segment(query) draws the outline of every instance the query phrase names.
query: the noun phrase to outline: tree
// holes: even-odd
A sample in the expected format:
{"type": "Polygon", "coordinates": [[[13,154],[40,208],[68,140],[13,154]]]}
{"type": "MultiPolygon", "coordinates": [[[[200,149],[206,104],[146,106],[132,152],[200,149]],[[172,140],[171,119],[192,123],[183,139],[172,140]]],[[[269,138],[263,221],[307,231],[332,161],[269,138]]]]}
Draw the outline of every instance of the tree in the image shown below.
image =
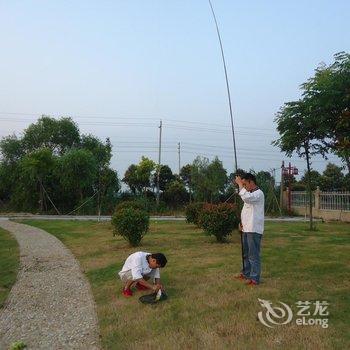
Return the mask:
{"type": "Polygon", "coordinates": [[[192,166],[191,164],[187,164],[181,168],[179,176],[185,185],[188,188],[190,199],[191,202],[192,186],[192,166]]]}
{"type": "Polygon", "coordinates": [[[197,156],[193,162],[191,168],[191,175],[193,190],[194,199],[197,201],[208,201],[209,194],[207,182],[208,182],[207,175],[207,169],[209,165],[209,159],[204,157],[197,156]]]}
{"type": "Polygon", "coordinates": [[[343,186],[344,176],[342,172],[342,168],[335,165],[336,164],[328,163],[325,170],[320,178],[320,187],[322,191],[338,191],[342,190],[343,186]]]}
{"type": "Polygon", "coordinates": [[[98,214],[99,216],[101,213],[103,205],[106,207],[107,212],[111,212],[114,208],[114,204],[115,204],[118,192],[120,188],[120,185],[117,172],[112,169],[108,167],[104,167],[99,171],[97,188],[98,192],[97,196],[98,214]]]}
{"type": "Polygon", "coordinates": [[[138,188],[137,168],[137,165],[133,164],[131,164],[126,171],[122,180],[125,184],[129,187],[133,194],[135,194],[138,188]]]}
{"type": "MultiPolygon", "coordinates": [[[[35,193],[39,193],[39,198],[38,200],[39,204],[40,212],[43,212],[45,206],[47,210],[44,193],[45,191],[45,185],[48,179],[52,175],[55,163],[55,159],[50,149],[43,148],[33,152],[23,157],[20,162],[20,169],[19,186],[17,186],[17,195],[20,191],[27,192],[27,191],[32,192],[32,198],[35,193]]],[[[22,193],[20,197],[25,199],[25,193],[22,193]]]]}
{"type": "Polygon", "coordinates": [[[312,119],[318,121],[313,125],[319,132],[318,138],[337,155],[342,159],[347,166],[350,173],[350,54],[343,52],[334,55],[335,62],[327,67],[324,63],[315,70],[315,75],[302,85],[304,98],[308,100],[309,109],[309,113],[312,114],[312,119]]]}
{"type": "MultiPolygon", "coordinates": [[[[300,101],[286,103],[277,114],[275,121],[277,122],[277,129],[281,137],[273,142],[273,144],[279,147],[287,156],[291,156],[295,151],[299,157],[306,159],[307,167],[307,173],[310,174],[311,170],[311,164],[310,160],[312,155],[319,154],[325,155],[326,149],[319,140],[319,136],[315,127],[317,124],[317,118],[316,120],[308,113],[309,109],[308,100],[298,100],[300,101]]],[[[310,230],[314,229],[313,225],[312,208],[312,198],[311,183],[310,180],[308,184],[310,219],[310,230]]]]}
{"type": "Polygon", "coordinates": [[[103,168],[109,165],[112,155],[112,147],[109,138],[106,139],[105,143],[104,143],[96,137],[90,134],[88,135],[82,135],[80,143],[80,148],[90,151],[94,156],[98,164],[98,167],[102,169],[103,168]]]}
{"type": "Polygon", "coordinates": [[[306,186],[309,182],[310,183],[310,187],[312,191],[316,190],[317,186],[320,186],[321,174],[317,171],[315,170],[311,170],[309,174],[306,170],[300,181],[300,183],[306,186]]]}
{"type": "Polygon", "coordinates": [[[218,201],[220,194],[224,192],[227,181],[226,171],[223,167],[222,163],[217,157],[211,162],[205,157],[202,158],[198,156],[194,161],[191,167],[191,178],[194,194],[194,196],[197,201],[211,201],[209,202],[218,201]]]}
{"type": "MultiPolygon", "coordinates": [[[[162,165],[160,166],[159,177],[159,185],[160,191],[164,191],[166,189],[167,185],[173,181],[174,181],[175,177],[172,172],[171,168],[167,165],[162,165]]],[[[152,186],[155,187],[157,186],[157,174],[155,173],[152,179],[152,186]]]]}
{"type": "Polygon", "coordinates": [[[257,183],[259,187],[263,192],[265,196],[265,212],[272,213],[280,213],[281,215],[281,209],[278,202],[277,197],[277,193],[275,190],[275,180],[271,173],[267,171],[263,171],[255,172],[252,169],[250,172],[254,173],[256,177],[257,183]]]}
{"type": "Polygon", "coordinates": [[[58,162],[58,173],[63,191],[74,191],[81,202],[84,197],[84,190],[91,190],[97,173],[97,162],[90,151],[79,149],[74,149],[61,156],[58,162]]]}
{"type": "Polygon", "coordinates": [[[13,164],[17,162],[24,155],[25,151],[23,148],[23,145],[22,140],[18,139],[16,135],[12,135],[10,136],[4,137],[0,142],[1,161],[6,164],[13,164]]]}
{"type": "Polygon", "coordinates": [[[119,184],[116,172],[108,167],[112,156],[112,146],[108,137],[104,143],[96,137],[90,134],[88,135],[82,135],[80,144],[80,148],[88,151],[93,154],[97,164],[97,176],[94,183],[94,188],[97,193],[96,197],[97,199],[98,215],[102,214],[101,213],[102,204],[104,200],[104,196],[109,192],[109,196],[113,196],[119,189],[119,184]]]}
{"type": "Polygon", "coordinates": [[[164,192],[163,193],[163,197],[165,202],[169,205],[176,208],[177,207],[184,204],[188,201],[188,193],[183,183],[177,180],[173,180],[172,182],[168,183],[164,192]]]}
{"type": "Polygon", "coordinates": [[[146,157],[142,156],[141,160],[138,165],[133,164],[129,166],[125,173],[122,181],[128,185],[130,189],[133,193],[145,193],[147,189],[151,187],[151,179],[153,178],[156,165],[154,162],[146,157]]]}
{"type": "Polygon", "coordinates": [[[209,164],[207,171],[208,181],[208,185],[210,196],[210,202],[214,202],[213,201],[217,202],[219,200],[220,194],[224,193],[227,181],[227,173],[218,157],[215,157],[213,161],[209,164]]]}
{"type": "Polygon", "coordinates": [[[75,207],[84,196],[92,196],[93,192],[97,194],[89,203],[91,212],[93,212],[96,204],[100,213],[102,205],[106,208],[114,206],[119,185],[116,172],[109,167],[112,154],[112,146],[108,138],[104,143],[93,135],[80,135],[78,127],[70,118],[62,118],[58,120],[44,116],[29,126],[24,132],[23,137],[19,138],[15,135],[5,137],[0,140],[0,202],[8,204],[9,209],[32,211],[47,210],[52,207],[59,208],[62,212],[75,207]],[[47,199],[52,204],[48,207],[47,199]]]}
{"type": "Polygon", "coordinates": [[[142,192],[145,192],[151,185],[151,180],[153,175],[156,168],[156,165],[154,161],[146,157],[142,156],[141,160],[138,165],[137,172],[137,173],[139,184],[142,190],[142,192]]]}
{"type": "Polygon", "coordinates": [[[54,154],[61,155],[73,147],[78,146],[80,141],[80,136],[78,126],[73,122],[71,118],[62,118],[57,120],[48,116],[43,116],[35,123],[30,125],[24,132],[24,136],[22,140],[25,150],[29,152],[43,148],[51,149],[54,154]]]}

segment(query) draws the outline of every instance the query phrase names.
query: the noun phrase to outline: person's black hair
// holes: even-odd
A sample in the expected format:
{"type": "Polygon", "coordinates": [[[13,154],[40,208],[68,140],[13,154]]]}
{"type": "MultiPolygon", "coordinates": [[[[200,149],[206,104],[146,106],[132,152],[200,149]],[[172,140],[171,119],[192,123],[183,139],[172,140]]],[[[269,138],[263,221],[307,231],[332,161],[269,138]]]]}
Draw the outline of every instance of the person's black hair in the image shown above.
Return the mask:
{"type": "Polygon", "coordinates": [[[254,175],[251,173],[245,173],[242,177],[242,179],[248,180],[249,181],[253,181],[256,185],[256,179],[255,175],[254,175]]]}
{"type": "Polygon", "coordinates": [[[160,253],[153,253],[155,254],[151,254],[151,257],[155,259],[160,266],[160,267],[164,267],[167,263],[167,260],[164,254],[160,253]]]}

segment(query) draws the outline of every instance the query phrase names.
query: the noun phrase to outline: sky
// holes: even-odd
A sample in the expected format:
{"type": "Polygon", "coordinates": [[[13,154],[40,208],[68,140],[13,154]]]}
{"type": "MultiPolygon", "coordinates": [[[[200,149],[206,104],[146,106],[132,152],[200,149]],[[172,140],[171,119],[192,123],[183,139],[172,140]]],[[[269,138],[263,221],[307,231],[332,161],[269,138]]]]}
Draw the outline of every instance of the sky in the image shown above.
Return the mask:
{"type": "MultiPolygon", "coordinates": [[[[4,1],[0,0],[0,137],[12,134],[19,135],[43,114],[58,118],[64,116],[73,118],[83,134],[92,134],[103,140],[109,137],[113,146],[112,167],[122,176],[130,164],[139,162],[142,154],[158,162],[159,123],[162,119],[162,147],[161,162],[170,166],[174,172],[178,172],[178,143],[180,142],[180,166],[191,163],[198,154],[212,160],[216,154],[230,173],[234,168],[231,131],[225,79],[218,40],[208,1],[204,0],[94,1],[4,1]]],[[[270,143],[278,137],[274,120],[276,113],[285,102],[300,98],[300,85],[313,75],[315,69],[321,62],[332,63],[334,54],[340,51],[349,51],[348,18],[350,2],[345,0],[271,1],[256,1],[212,0],[219,24],[225,53],[232,99],[239,169],[274,170],[278,181],[282,160],[289,161],[303,173],[306,166],[305,161],[295,156],[289,159],[270,143]]],[[[313,169],[323,171],[327,162],[320,158],[314,158],[313,169]]],[[[341,164],[337,157],[330,155],[330,161],[341,164]]]]}

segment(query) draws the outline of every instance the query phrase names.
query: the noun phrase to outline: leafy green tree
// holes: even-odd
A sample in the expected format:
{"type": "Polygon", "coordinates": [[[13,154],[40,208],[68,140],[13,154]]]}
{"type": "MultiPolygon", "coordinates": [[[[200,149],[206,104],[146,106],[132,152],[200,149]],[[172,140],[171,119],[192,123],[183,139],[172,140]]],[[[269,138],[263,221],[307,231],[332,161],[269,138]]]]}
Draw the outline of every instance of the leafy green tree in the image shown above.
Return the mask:
{"type": "Polygon", "coordinates": [[[350,173],[350,54],[343,52],[334,55],[335,62],[328,66],[322,64],[316,69],[315,75],[302,85],[304,99],[307,100],[310,116],[315,122],[314,127],[319,133],[318,138],[329,148],[344,161],[350,173]]]}
{"type": "Polygon", "coordinates": [[[98,215],[100,215],[103,207],[107,212],[111,212],[114,208],[117,197],[117,194],[120,189],[120,185],[117,172],[112,169],[108,167],[104,167],[103,169],[99,171],[98,179],[98,183],[97,190],[99,191],[97,195],[98,215]]]}
{"type": "MultiPolygon", "coordinates": [[[[175,177],[171,169],[168,165],[162,165],[160,166],[159,177],[159,185],[160,191],[164,191],[165,190],[167,185],[173,181],[174,181],[175,177]]],[[[152,186],[155,187],[157,186],[157,174],[156,172],[153,176],[152,181],[152,186]]]]}
{"type": "Polygon", "coordinates": [[[209,197],[208,182],[207,175],[207,171],[209,164],[209,160],[208,158],[197,156],[193,162],[191,168],[191,174],[192,184],[194,199],[197,201],[207,201],[209,197]]]}
{"type": "MultiPolygon", "coordinates": [[[[102,206],[106,204],[104,198],[105,196],[110,197],[109,198],[112,203],[116,201],[115,200],[116,194],[120,188],[117,173],[113,170],[109,168],[109,164],[112,156],[112,146],[108,137],[104,143],[96,137],[90,134],[88,135],[82,135],[80,143],[80,148],[88,151],[93,154],[97,164],[97,176],[94,182],[94,189],[97,193],[96,198],[97,201],[98,215],[100,215],[102,206]]],[[[109,211],[113,208],[110,206],[109,211]]]]}
{"type": "Polygon", "coordinates": [[[132,164],[131,164],[126,171],[122,180],[125,184],[129,187],[133,194],[135,194],[138,188],[137,166],[138,165],[132,164]]]}
{"type": "Polygon", "coordinates": [[[9,164],[13,164],[19,161],[24,154],[25,154],[25,149],[24,151],[22,140],[18,139],[16,135],[13,135],[2,138],[0,142],[0,149],[1,159],[2,163],[9,164]]]}
{"type": "Polygon", "coordinates": [[[20,162],[20,169],[19,186],[17,186],[17,194],[21,198],[26,198],[25,193],[29,191],[32,195],[32,199],[36,192],[39,196],[38,200],[40,213],[44,211],[44,208],[47,209],[46,197],[44,194],[45,188],[50,176],[52,175],[55,164],[55,159],[50,149],[43,148],[33,152],[23,157],[20,162]]]}
{"type": "Polygon", "coordinates": [[[330,163],[328,163],[325,170],[320,178],[320,189],[323,191],[338,191],[342,190],[343,186],[344,176],[342,172],[342,168],[337,166],[337,165],[330,163]]]}
{"type": "Polygon", "coordinates": [[[277,213],[281,214],[281,209],[277,197],[278,193],[275,188],[275,180],[269,171],[262,171],[256,172],[250,169],[250,172],[255,174],[258,186],[263,192],[265,196],[265,213],[275,214],[277,213]]]}
{"type": "Polygon", "coordinates": [[[189,199],[191,202],[192,188],[192,166],[191,164],[187,164],[181,168],[179,176],[180,176],[180,178],[183,182],[187,188],[189,193],[189,199]]]}
{"type": "Polygon", "coordinates": [[[221,193],[225,192],[225,187],[227,182],[227,178],[226,171],[223,167],[222,163],[217,157],[211,162],[206,158],[197,157],[194,161],[191,167],[191,177],[195,200],[200,201],[208,201],[212,202],[218,200],[221,193]]]}
{"type": "MultiPolygon", "coordinates": [[[[310,116],[307,100],[300,100],[296,102],[289,102],[284,105],[278,113],[275,120],[277,124],[277,129],[281,137],[272,143],[279,147],[287,156],[291,156],[295,152],[300,157],[306,159],[307,167],[307,173],[310,174],[311,168],[311,156],[318,154],[325,155],[326,149],[318,139],[318,135],[315,126],[318,122],[310,116]]],[[[310,180],[308,184],[310,219],[310,230],[314,229],[313,225],[312,206],[312,198],[311,183],[310,180]]]]}
{"type": "Polygon", "coordinates": [[[59,158],[58,165],[58,174],[63,191],[72,191],[76,193],[78,199],[82,201],[84,197],[84,191],[91,190],[98,171],[98,165],[96,160],[90,151],[79,149],[72,149],[59,158]]]}
{"type": "Polygon", "coordinates": [[[153,161],[146,157],[142,156],[141,160],[138,165],[133,164],[129,166],[129,167],[125,173],[122,181],[128,185],[130,189],[133,193],[146,193],[147,189],[151,187],[151,181],[154,175],[155,170],[157,165],[153,161]]]}
{"type": "Polygon", "coordinates": [[[116,172],[110,168],[110,162],[112,155],[112,147],[108,138],[104,143],[92,135],[80,135],[77,125],[69,118],[62,118],[58,120],[44,116],[25,130],[22,139],[14,135],[5,137],[0,140],[0,203],[7,203],[9,207],[18,210],[35,211],[52,210],[53,206],[60,209],[62,213],[72,209],[86,196],[98,194],[83,207],[90,207],[90,212],[94,212],[96,204],[100,213],[102,208],[113,208],[116,200],[116,194],[120,187],[116,172]]]}
{"type": "Polygon", "coordinates": [[[164,192],[163,193],[163,198],[166,203],[170,206],[176,208],[180,206],[185,204],[188,200],[188,193],[183,183],[177,180],[174,180],[167,184],[167,185],[164,192]]]}
{"type": "Polygon", "coordinates": [[[300,181],[300,183],[306,186],[307,183],[310,183],[310,187],[312,191],[316,190],[317,186],[320,186],[321,176],[321,175],[318,171],[314,170],[311,170],[309,175],[306,170],[300,181]]]}
{"type": "Polygon", "coordinates": [[[98,164],[98,167],[102,169],[102,168],[109,165],[112,155],[112,146],[108,137],[105,142],[106,143],[101,142],[98,138],[90,134],[88,135],[82,135],[79,148],[90,151],[94,156],[98,164]]]}
{"type": "Polygon", "coordinates": [[[156,165],[154,161],[146,157],[142,156],[141,160],[138,165],[137,172],[138,179],[140,188],[142,192],[146,192],[147,188],[151,187],[151,180],[153,175],[156,168],[156,165]]]}
{"type": "Polygon", "coordinates": [[[24,132],[24,136],[22,140],[25,150],[29,152],[43,148],[51,149],[54,154],[61,155],[73,147],[78,147],[80,140],[80,136],[78,126],[73,122],[71,118],[62,118],[58,120],[47,116],[43,116],[35,123],[30,125],[24,132]]]}
{"type": "Polygon", "coordinates": [[[220,195],[224,193],[227,181],[227,173],[218,157],[215,157],[213,161],[209,164],[207,171],[208,180],[208,184],[210,196],[210,202],[217,201],[218,201],[220,195]]]}

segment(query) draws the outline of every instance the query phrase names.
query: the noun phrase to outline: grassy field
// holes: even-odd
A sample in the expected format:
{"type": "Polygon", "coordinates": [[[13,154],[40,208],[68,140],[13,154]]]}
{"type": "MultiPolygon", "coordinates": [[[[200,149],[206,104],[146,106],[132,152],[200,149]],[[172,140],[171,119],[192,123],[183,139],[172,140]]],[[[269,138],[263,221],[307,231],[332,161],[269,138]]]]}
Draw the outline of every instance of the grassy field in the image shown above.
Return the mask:
{"type": "Polygon", "coordinates": [[[12,236],[6,231],[0,228],[0,310],[3,305],[8,295],[13,284],[15,283],[19,265],[19,250],[18,245],[16,239],[12,236]]]}
{"type": "Polygon", "coordinates": [[[105,349],[280,349],[350,349],[350,292],[350,276],[349,272],[350,258],[350,225],[338,223],[319,223],[317,232],[309,232],[305,223],[267,223],[263,243],[262,254],[263,282],[257,287],[248,287],[232,277],[239,271],[241,260],[238,234],[232,236],[229,243],[219,244],[192,225],[181,222],[164,222],[152,223],[150,230],[139,249],[131,248],[121,237],[113,237],[110,223],[46,221],[26,221],[26,223],[42,228],[58,237],[71,249],[80,262],[91,283],[97,306],[103,345],[105,349]],[[129,300],[121,296],[121,284],[116,275],[127,256],[137,250],[166,253],[168,264],[162,272],[162,279],[167,289],[169,300],[155,306],[146,306],[138,303],[139,291],[129,300]],[[320,326],[298,326],[294,322],[269,329],[256,320],[258,312],[262,310],[257,298],[270,300],[276,305],[281,301],[290,305],[294,312],[298,310],[295,304],[298,300],[307,301],[325,300],[329,302],[329,328],[325,329],[320,326]]]}

